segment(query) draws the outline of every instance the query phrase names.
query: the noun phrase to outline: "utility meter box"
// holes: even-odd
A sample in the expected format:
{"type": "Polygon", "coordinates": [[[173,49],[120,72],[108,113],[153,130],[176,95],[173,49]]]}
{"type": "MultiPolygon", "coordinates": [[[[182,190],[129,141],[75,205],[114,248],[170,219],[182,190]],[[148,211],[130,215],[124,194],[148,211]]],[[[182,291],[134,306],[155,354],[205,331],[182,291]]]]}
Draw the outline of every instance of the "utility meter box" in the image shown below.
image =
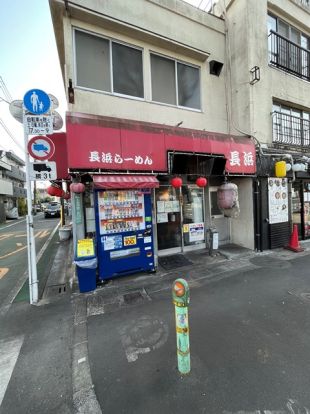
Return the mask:
{"type": "Polygon", "coordinates": [[[209,235],[209,254],[212,255],[216,253],[218,249],[219,245],[219,236],[218,232],[216,228],[210,228],[208,233],[209,235]]]}

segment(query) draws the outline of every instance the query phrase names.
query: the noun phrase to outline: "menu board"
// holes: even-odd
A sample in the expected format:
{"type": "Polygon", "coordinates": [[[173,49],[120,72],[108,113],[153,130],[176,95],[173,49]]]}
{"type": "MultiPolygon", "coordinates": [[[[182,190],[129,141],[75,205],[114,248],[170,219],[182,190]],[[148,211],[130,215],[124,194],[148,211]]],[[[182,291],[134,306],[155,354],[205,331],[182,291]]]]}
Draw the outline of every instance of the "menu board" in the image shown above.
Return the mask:
{"type": "Polygon", "coordinates": [[[288,221],[288,186],[286,178],[268,178],[268,189],[269,211],[269,223],[272,224],[280,223],[288,221]]]}

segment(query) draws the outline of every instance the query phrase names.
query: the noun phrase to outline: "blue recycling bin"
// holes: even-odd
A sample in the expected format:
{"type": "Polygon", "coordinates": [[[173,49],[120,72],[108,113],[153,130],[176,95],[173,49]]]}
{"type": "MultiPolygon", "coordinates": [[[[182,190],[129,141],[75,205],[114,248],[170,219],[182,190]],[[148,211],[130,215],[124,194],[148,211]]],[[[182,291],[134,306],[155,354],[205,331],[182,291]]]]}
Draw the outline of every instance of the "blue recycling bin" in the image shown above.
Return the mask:
{"type": "Polygon", "coordinates": [[[92,252],[92,254],[87,254],[84,250],[81,256],[81,248],[79,248],[79,242],[83,242],[83,240],[78,240],[78,246],[76,252],[75,261],[77,274],[79,285],[79,289],[81,293],[91,291],[96,289],[97,267],[97,258],[94,252],[94,248],[89,249],[89,252],[92,252]]]}

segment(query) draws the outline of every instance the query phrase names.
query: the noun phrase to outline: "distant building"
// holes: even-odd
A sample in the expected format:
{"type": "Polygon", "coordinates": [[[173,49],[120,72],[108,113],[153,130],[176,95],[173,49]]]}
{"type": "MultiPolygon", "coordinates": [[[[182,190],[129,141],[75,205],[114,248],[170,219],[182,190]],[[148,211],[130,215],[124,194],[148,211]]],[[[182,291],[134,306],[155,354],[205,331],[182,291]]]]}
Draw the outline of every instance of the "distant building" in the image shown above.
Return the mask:
{"type": "Polygon", "coordinates": [[[288,243],[293,223],[298,225],[300,239],[310,238],[310,62],[310,0],[246,0],[224,1],[220,0],[215,7],[215,13],[223,18],[225,26],[230,88],[228,90],[228,99],[231,104],[230,122],[232,133],[243,132],[255,138],[257,149],[257,179],[254,183],[255,225],[255,245],[258,250],[280,247],[288,243]],[[287,174],[287,189],[278,185],[282,181],[275,179],[275,163],[282,160],[286,162],[287,174]],[[274,191],[274,182],[279,191],[274,191]]]}
{"type": "Polygon", "coordinates": [[[0,151],[0,222],[4,222],[8,218],[18,218],[18,198],[27,198],[27,193],[24,187],[26,176],[23,168],[25,165],[24,161],[12,152],[0,151]]]}

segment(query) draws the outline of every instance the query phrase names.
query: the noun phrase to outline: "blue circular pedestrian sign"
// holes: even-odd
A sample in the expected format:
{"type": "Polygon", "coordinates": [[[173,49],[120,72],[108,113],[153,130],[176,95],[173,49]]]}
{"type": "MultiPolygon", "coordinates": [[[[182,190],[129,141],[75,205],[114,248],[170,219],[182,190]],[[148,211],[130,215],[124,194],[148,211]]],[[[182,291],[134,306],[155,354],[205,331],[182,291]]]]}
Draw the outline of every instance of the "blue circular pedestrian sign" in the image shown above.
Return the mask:
{"type": "Polygon", "coordinates": [[[49,111],[51,104],[51,102],[49,96],[43,91],[39,89],[30,89],[24,96],[23,103],[26,109],[33,114],[38,115],[44,114],[49,111]]]}

